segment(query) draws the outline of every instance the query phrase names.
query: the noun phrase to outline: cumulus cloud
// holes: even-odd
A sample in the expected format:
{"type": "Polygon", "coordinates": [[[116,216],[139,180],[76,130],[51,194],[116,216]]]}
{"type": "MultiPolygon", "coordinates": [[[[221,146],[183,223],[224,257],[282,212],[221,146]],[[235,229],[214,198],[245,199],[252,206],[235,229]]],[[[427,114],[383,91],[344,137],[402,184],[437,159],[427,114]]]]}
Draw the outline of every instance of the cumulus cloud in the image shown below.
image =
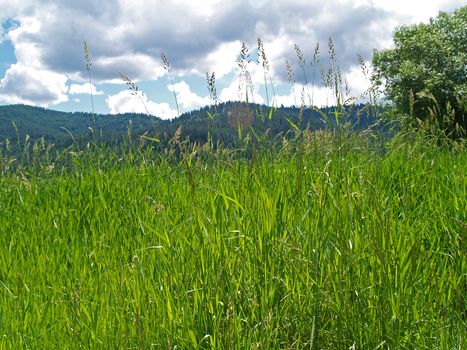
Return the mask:
{"type": "Polygon", "coordinates": [[[210,52],[203,58],[200,59],[197,67],[194,67],[195,71],[202,73],[203,72],[215,72],[217,79],[221,78],[227,75],[232,72],[235,68],[237,64],[237,56],[239,52],[241,45],[240,41],[236,40],[231,42],[220,43],[219,46],[210,52]]]}
{"type": "Polygon", "coordinates": [[[66,85],[67,78],[63,75],[51,71],[33,67],[29,67],[21,64],[14,64],[7,70],[6,75],[0,82],[0,100],[9,103],[20,103],[37,105],[45,107],[55,104],[68,101],[67,93],[68,89],[66,85]]]}
{"type": "MultiPolygon", "coordinates": [[[[7,34],[16,51],[17,65],[10,67],[2,81],[1,93],[23,100],[41,104],[53,104],[66,99],[66,83],[85,83],[86,77],[83,42],[87,41],[91,54],[93,83],[98,84],[104,82],[118,82],[119,72],[123,72],[135,81],[157,80],[165,74],[160,58],[161,51],[167,52],[175,77],[215,71],[218,79],[234,76],[237,66],[236,61],[241,42],[245,41],[254,53],[258,36],[262,38],[271,67],[270,73],[276,84],[288,82],[283,60],[289,59],[296,73],[297,84],[306,80],[300,70],[294,50],[294,44],[298,44],[305,54],[308,78],[312,76],[311,60],[316,43],[321,45],[321,64],[327,65],[327,39],[332,36],[343,73],[352,75],[357,65],[357,53],[369,61],[373,48],[387,47],[391,42],[391,32],[396,25],[414,23],[436,15],[438,10],[452,10],[467,2],[464,0],[437,0],[389,1],[381,0],[330,0],[326,2],[303,0],[208,0],[200,2],[189,0],[158,1],[144,0],[111,0],[105,1],[77,0],[0,0],[0,22],[13,18],[20,25],[7,34]],[[43,83],[43,96],[36,96],[37,92],[31,85],[38,87],[39,80],[25,73],[52,77],[48,84],[43,83]],[[36,82],[22,89],[19,83],[27,80],[36,82]],[[20,74],[24,80],[14,81],[20,74]],[[13,92],[6,92],[6,83],[13,92]]],[[[177,94],[187,97],[186,106],[200,103],[202,98],[194,97],[181,82],[177,94]]],[[[261,84],[261,75],[252,72],[254,84],[261,84]]],[[[227,82],[230,89],[225,90],[224,96],[232,97],[234,88],[227,82]]]]}
{"type": "Polygon", "coordinates": [[[438,0],[434,1],[418,0],[413,0],[409,1],[403,0],[394,0],[390,1],[384,0],[358,0],[365,5],[377,6],[391,13],[396,13],[405,16],[407,22],[418,22],[425,21],[429,18],[437,15],[439,11],[452,11],[467,4],[467,1],[463,0],[438,0]]]}
{"type": "Polygon", "coordinates": [[[273,96],[274,105],[279,106],[283,105],[286,106],[295,106],[299,107],[303,103],[307,107],[312,104],[318,107],[328,106],[335,102],[335,99],[332,91],[327,88],[318,86],[314,86],[299,84],[297,84],[293,87],[291,86],[286,93],[278,93],[274,98],[273,96]]]}
{"type": "Polygon", "coordinates": [[[143,80],[156,80],[166,74],[164,68],[160,65],[159,60],[144,54],[124,54],[111,57],[98,57],[93,64],[93,79],[103,82],[115,83],[116,82],[121,83],[121,80],[115,79],[119,74],[121,72],[130,77],[134,77],[134,81],[143,80]]]}
{"type": "Polygon", "coordinates": [[[209,96],[202,97],[191,91],[190,87],[184,80],[179,83],[175,83],[173,87],[170,84],[167,88],[172,92],[176,91],[175,92],[177,97],[178,102],[182,108],[187,109],[193,109],[205,106],[209,104],[210,100],[209,96]]]}
{"type": "MultiPolygon", "coordinates": [[[[345,75],[344,77],[348,83],[351,91],[352,96],[358,100],[364,101],[363,95],[369,89],[371,85],[370,78],[367,74],[362,72],[362,67],[355,66],[350,69],[345,75]]],[[[370,69],[369,65],[366,66],[370,69]]]]}
{"type": "Polygon", "coordinates": [[[69,89],[69,94],[73,95],[80,94],[88,94],[90,95],[91,93],[96,96],[97,95],[103,95],[104,93],[103,91],[99,91],[97,90],[95,85],[93,84],[86,83],[82,84],[72,84],[69,89]]]}
{"type": "Polygon", "coordinates": [[[171,108],[168,103],[158,103],[148,100],[147,96],[140,93],[137,96],[127,89],[114,95],[109,95],[106,100],[108,106],[111,114],[128,113],[147,113],[148,110],[151,115],[157,116],[162,119],[171,119],[177,116],[177,111],[171,108]]]}
{"type": "MultiPolygon", "coordinates": [[[[243,81],[238,78],[232,80],[230,84],[226,87],[222,89],[219,95],[219,99],[221,102],[234,101],[246,101],[246,87],[243,81]]],[[[260,87],[259,84],[253,84],[253,98],[251,95],[251,91],[248,87],[248,97],[250,102],[258,103],[260,104],[267,103],[263,97],[259,92],[260,87]]]]}
{"type": "MultiPolygon", "coordinates": [[[[367,57],[376,43],[374,32],[380,27],[386,30],[388,13],[384,10],[369,6],[355,8],[347,1],[334,0],[324,4],[305,0],[271,1],[240,0],[227,2],[216,0],[205,1],[201,4],[190,0],[164,1],[153,2],[148,0],[137,1],[115,0],[100,2],[87,0],[78,2],[69,0],[36,2],[25,0],[31,6],[23,6],[23,11],[40,23],[40,29],[12,39],[16,46],[26,41],[34,43],[36,50],[30,58],[38,61],[60,73],[67,74],[84,71],[83,40],[88,41],[96,80],[114,79],[121,69],[134,79],[156,79],[161,73],[160,51],[168,52],[173,69],[187,72],[198,71],[202,74],[206,71],[218,70],[221,77],[236,67],[235,59],[240,47],[239,43],[245,41],[253,48],[259,35],[266,44],[282,36],[281,42],[276,40],[275,50],[289,52],[289,56],[293,56],[293,43],[302,44],[305,52],[310,53],[316,41],[325,44],[330,35],[334,37],[344,63],[350,58],[354,59],[357,51],[367,57]]],[[[274,65],[281,64],[275,61],[275,52],[269,52],[274,65]]],[[[20,20],[22,32],[27,25],[22,16],[20,20]]]]}
{"type": "Polygon", "coordinates": [[[46,107],[50,105],[68,101],[67,93],[68,89],[66,85],[67,77],[43,65],[37,57],[40,57],[40,51],[31,37],[40,32],[41,24],[38,20],[32,17],[26,17],[20,26],[14,29],[9,32],[9,37],[15,46],[15,51],[17,62],[9,67],[0,83],[0,100],[9,103],[24,103],[38,105],[46,107]]]}

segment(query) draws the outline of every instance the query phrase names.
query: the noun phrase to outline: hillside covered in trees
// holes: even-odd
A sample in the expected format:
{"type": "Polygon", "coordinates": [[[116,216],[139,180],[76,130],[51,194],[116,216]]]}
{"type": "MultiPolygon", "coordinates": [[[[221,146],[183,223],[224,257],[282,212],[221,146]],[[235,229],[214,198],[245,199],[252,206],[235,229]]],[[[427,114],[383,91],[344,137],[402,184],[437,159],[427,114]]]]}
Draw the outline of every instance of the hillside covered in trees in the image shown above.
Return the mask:
{"type": "Polygon", "coordinates": [[[24,141],[26,137],[33,141],[43,138],[46,143],[54,143],[58,148],[67,146],[74,142],[88,142],[97,139],[108,144],[119,142],[130,132],[134,138],[144,135],[165,142],[172,138],[176,130],[181,127],[181,138],[200,143],[206,142],[209,134],[214,144],[219,142],[225,146],[233,146],[250,131],[257,136],[264,135],[273,138],[296,128],[314,130],[334,127],[339,124],[345,124],[356,130],[362,130],[374,125],[377,120],[376,112],[368,106],[363,104],[345,108],[339,112],[338,121],[335,116],[336,109],[332,107],[316,110],[305,108],[287,107],[271,108],[266,106],[236,102],[226,102],[213,107],[206,107],[186,113],[175,119],[165,120],[148,115],[131,113],[112,115],[96,115],[89,113],[78,112],[70,113],[23,105],[0,106],[0,143],[4,144],[7,139],[13,144],[24,141]]]}

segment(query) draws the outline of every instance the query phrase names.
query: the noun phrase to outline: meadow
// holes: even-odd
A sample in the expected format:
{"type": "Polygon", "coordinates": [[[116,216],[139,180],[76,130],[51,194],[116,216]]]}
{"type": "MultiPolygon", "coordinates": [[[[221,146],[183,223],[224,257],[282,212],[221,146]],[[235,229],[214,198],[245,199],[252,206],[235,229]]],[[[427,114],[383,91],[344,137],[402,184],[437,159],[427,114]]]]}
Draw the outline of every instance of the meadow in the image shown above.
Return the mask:
{"type": "Polygon", "coordinates": [[[467,154],[464,148],[441,147],[420,134],[397,134],[391,139],[379,139],[365,133],[313,132],[297,132],[295,137],[275,145],[245,145],[245,149],[211,148],[209,144],[196,146],[175,137],[165,148],[148,140],[145,146],[128,143],[119,150],[92,144],[85,148],[70,148],[51,158],[48,148],[38,148],[25,159],[2,153],[0,167],[0,349],[137,349],[466,349],[467,264],[466,253],[467,223],[467,154]]]}
{"type": "MultiPolygon", "coordinates": [[[[318,66],[319,44],[314,51],[312,87],[316,68],[320,68],[323,84],[335,98],[329,115],[314,107],[313,91],[301,90],[301,107],[295,120],[288,117],[279,120],[291,130],[269,135],[275,116],[274,91],[262,42],[258,39],[258,62],[263,66],[268,112],[254,114],[248,96],[253,96],[248,49],[243,43],[238,64],[246,104],[238,104],[222,118],[216,114],[217,98],[214,73],[206,74],[211,103],[202,122],[207,142],[185,138],[180,125],[165,141],[156,134],[131,135],[131,122],[120,143],[111,145],[94,140],[60,149],[43,141],[22,140],[15,124],[16,140],[0,143],[0,349],[375,349],[466,349],[467,323],[467,156],[464,130],[459,123],[444,127],[453,111],[433,108],[422,118],[417,118],[418,99],[412,90],[405,96],[409,125],[398,124],[398,128],[353,129],[346,113],[359,100],[348,97],[331,38],[329,42],[329,70],[318,66]],[[239,141],[226,146],[211,139],[222,120],[228,121],[239,141]],[[305,125],[306,96],[312,109],[321,115],[327,129],[319,130],[305,125]],[[252,121],[259,119],[268,126],[260,131],[252,121]]],[[[372,87],[362,96],[377,123],[382,122],[375,100],[376,89],[372,87]]],[[[137,86],[124,73],[120,76],[134,94],[140,93],[137,86]]],[[[306,79],[304,53],[295,45],[298,61],[306,79]]],[[[85,42],[86,67],[91,84],[91,58],[85,42]]],[[[295,94],[293,70],[288,60],[285,65],[295,94]]],[[[163,63],[173,85],[168,57],[162,54],[163,63]]],[[[364,61],[360,58],[363,73],[370,74],[364,61]]]]}

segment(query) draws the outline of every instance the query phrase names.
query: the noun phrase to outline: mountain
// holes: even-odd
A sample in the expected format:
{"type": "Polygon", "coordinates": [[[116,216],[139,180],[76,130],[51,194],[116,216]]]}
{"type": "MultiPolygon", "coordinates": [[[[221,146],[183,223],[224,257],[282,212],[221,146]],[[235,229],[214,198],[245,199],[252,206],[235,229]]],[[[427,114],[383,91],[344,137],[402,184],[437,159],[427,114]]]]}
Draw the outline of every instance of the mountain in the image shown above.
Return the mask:
{"type": "MultiPolygon", "coordinates": [[[[233,145],[238,142],[239,125],[243,131],[252,130],[258,135],[262,135],[267,132],[269,136],[275,136],[293,129],[297,126],[313,129],[321,129],[327,127],[334,127],[337,123],[334,116],[335,110],[334,106],[317,111],[306,108],[302,110],[302,118],[300,108],[292,107],[281,107],[273,109],[264,105],[250,104],[238,102],[226,102],[213,107],[206,107],[193,111],[185,113],[178,118],[171,120],[166,120],[142,114],[129,113],[114,115],[105,115],[77,112],[72,113],[56,111],[43,108],[24,105],[14,105],[0,106],[0,144],[9,139],[13,144],[16,139],[24,140],[27,134],[33,141],[43,137],[47,143],[55,143],[57,147],[69,145],[75,140],[86,141],[90,140],[97,135],[107,142],[118,142],[131,128],[131,134],[135,137],[145,134],[151,137],[157,137],[163,142],[169,140],[181,125],[182,138],[188,138],[192,141],[205,142],[209,133],[212,137],[214,142],[220,141],[225,145],[233,145]]],[[[361,104],[346,108],[340,122],[348,122],[355,129],[363,129],[375,123],[375,117],[370,114],[371,109],[366,105],[361,104]]]]}
{"type": "Polygon", "coordinates": [[[67,139],[71,139],[70,134],[78,138],[83,137],[92,133],[92,131],[102,131],[103,134],[112,135],[122,134],[126,132],[130,119],[140,128],[148,131],[162,121],[160,119],[140,114],[96,115],[89,113],[76,112],[72,113],[56,111],[43,108],[24,105],[8,105],[6,106],[0,106],[0,142],[7,138],[16,140],[18,131],[21,140],[28,134],[33,141],[42,137],[48,142],[66,142],[67,139]]]}

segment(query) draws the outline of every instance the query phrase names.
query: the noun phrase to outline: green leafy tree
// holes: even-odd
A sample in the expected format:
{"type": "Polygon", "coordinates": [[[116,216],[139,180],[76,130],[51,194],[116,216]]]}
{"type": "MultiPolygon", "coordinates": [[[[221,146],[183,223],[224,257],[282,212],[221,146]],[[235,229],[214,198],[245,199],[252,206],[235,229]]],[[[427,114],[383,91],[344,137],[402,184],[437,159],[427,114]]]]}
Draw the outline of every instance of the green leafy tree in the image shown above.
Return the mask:
{"type": "Polygon", "coordinates": [[[388,98],[392,101],[397,112],[411,116],[411,120],[417,124],[434,126],[445,131],[452,137],[465,137],[467,127],[465,118],[467,85],[467,5],[450,14],[441,12],[427,24],[420,24],[399,27],[393,34],[394,48],[380,51],[375,51],[373,57],[373,64],[374,68],[373,79],[376,84],[384,87],[388,98]]]}

